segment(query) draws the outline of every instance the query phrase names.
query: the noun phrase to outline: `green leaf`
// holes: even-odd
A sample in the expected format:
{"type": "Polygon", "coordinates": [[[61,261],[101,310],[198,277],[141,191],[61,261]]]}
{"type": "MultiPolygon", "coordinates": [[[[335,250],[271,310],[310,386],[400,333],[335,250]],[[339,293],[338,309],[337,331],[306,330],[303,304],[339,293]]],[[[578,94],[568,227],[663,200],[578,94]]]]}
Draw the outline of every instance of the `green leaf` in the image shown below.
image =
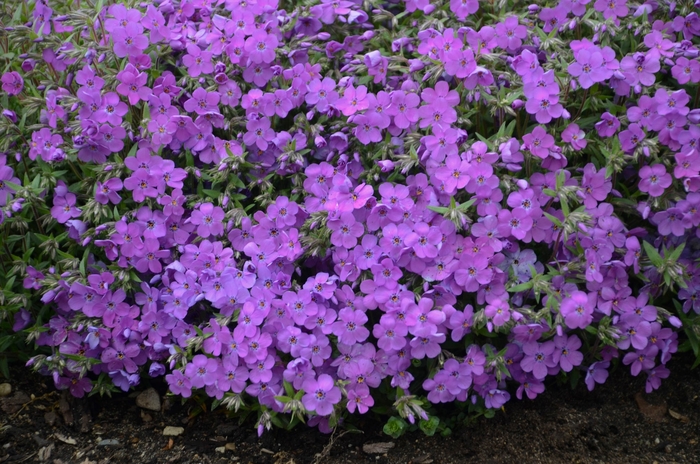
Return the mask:
{"type": "Polygon", "coordinates": [[[561,221],[556,217],[548,213],[544,212],[543,213],[547,219],[548,219],[554,224],[559,227],[563,226],[562,225],[561,221]]]}
{"type": "Polygon", "coordinates": [[[435,416],[431,416],[428,421],[420,421],[419,427],[423,431],[426,436],[433,436],[437,430],[440,422],[439,418],[435,416]]]}
{"type": "Polygon", "coordinates": [[[564,213],[565,218],[569,216],[570,212],[569,206],[565,196],[561,195],[560,198],[559,196],[562,209],[563,215],[564,213]]]}
{"type": "Polygon", "coordinates": [[[654,266],[659,267],[663,266],[663,260],[658,251],[654,246],[647,242],[643,240],[643,246],[646,253],[649,258],[654,266]]]}
{"type": "Polygon", "coordinates": [[[429,206],[428,205],[428,209],[430,209],[430,210],[444,215],[444,214],[448,213],[449,209],[450,208],[445,207],[429,206]]]}
{"type": "Polygon", "coordinates": [[[669,260],[673,263],[677,262],[684,249],[685,245],[685,243],[681,243],[677,248],[673,250],[669,257],[669,260]]]}
{"type": "Polygon", "coordinates": [[[399,417],[391,416],[383,428],[383,432],[388,435],[395,439],[398,439],[405,432],[408,427],[407,422],[399,417]]]}
{"type": "Polygon", "coordinates": [[[216,190],[206,189],[202,189],[202,192],[209,197],[213,199],[218,199],[220,194],[220,192],[216,190]]]}
{"type": "Polygon", "coordinates": [[[534,282],[530,281],[509,288],[507,292],[519,292],[531,289],[533,287],[533,283],[534,282]]]}
{"type": "Polygon", "coordinates": [[[138,146],[137,144],[134,144],[131,148],[127,156],[128,157],[135,157],[137,152],[138,146]]]}

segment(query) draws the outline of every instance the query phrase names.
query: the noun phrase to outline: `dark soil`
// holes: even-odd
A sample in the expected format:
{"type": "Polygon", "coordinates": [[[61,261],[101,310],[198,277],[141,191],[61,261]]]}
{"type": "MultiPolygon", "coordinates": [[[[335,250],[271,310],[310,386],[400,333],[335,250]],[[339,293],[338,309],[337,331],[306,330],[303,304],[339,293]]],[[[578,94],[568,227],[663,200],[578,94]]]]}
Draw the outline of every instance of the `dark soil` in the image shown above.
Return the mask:
{"type": "Polygon", "coordinates": [[[474,426],[458,429],[449,437],[427,437],[418,431],[393,440],[381,432],[382,424],[370,419],[357,424],[364,433],[350,433],[332,438],[315,430],[302,427],[291,432],[277,431],[267,432],[259,439],[251,421],[240,426],[218,410],[200,414],[188,421],[193,404],[172,402],[166,412],[143,412],[135,403],[134,394],[102,399],[94,397],[86,401],[75,401],[52,388],[50,380],[16,367],[11,374],[12,396],[0,400],[0,426],[7,426],[0,434],[0,463],[32,462],[97,464],[118,463],[213,463],[236,462],[244,464],[363,463],[480,463],[700,463],[700,372],[690,370],[692,358],[680,356],[668,365],[672,373],[659,390],[648,395],[643,393],[645,379],[632,377],[622,369],[613,373],[607,383],[589,393],[582,384],[574,390],[564,386],[550,385],[545,393],[533,401],[512,399],[493,419],[480,419],[474,426]],[[394,441],[395,447],[384,454],[370,455],[363,452],[363,444],[394,441]],[[185,427],[184,434],[173,437],[162,436],[165,426],[185,427]]]}

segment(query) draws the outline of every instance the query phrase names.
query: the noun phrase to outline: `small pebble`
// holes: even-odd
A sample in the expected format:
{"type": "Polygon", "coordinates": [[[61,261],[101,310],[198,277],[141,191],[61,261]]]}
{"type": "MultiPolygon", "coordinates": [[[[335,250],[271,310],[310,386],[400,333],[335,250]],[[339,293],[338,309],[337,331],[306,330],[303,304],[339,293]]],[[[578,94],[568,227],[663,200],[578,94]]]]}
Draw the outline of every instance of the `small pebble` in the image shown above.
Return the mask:
{"type": "Polygon", "coordinates": [[[178,427],[168,426],[164,428],[163,435],[166,436],[178,436],[184,433],[184,428],[182,427],[178,427]]]}
{"type": "Polygon", "coordinates": [[[119,441],[116,439],[103,439],[97,443],[97,446],[115,446],[119,445],[119,441]]]}
{"type": "Polygon", "coordinates": [[[141,408],[153,411],[161,411],[161,401],[160,397],[157,392],[154,388],[149,388],[138,395],[136,399],[136,404],[141,408]]]}
{"type": "Polygon", "coordinates": [[[54,426],[58,420],[58,415],[53,411],[49,411],[51,412],[47,412],[44,416],[44,418],[46,422],[49,426],[54,426]]]}
{"type": "Polygon", "coordinates": [[[12,386],[8,383],[4,383],[0,384],[0,397],[6,397],[10,395],[12,391],[12,386]]]}
{"type": "Polygon", "coordinates": [[[223,447],[219,447],[215,448],[215,451],[219,453],[225,453],[226,449],[226,448],[222,446],[223,447]]]}

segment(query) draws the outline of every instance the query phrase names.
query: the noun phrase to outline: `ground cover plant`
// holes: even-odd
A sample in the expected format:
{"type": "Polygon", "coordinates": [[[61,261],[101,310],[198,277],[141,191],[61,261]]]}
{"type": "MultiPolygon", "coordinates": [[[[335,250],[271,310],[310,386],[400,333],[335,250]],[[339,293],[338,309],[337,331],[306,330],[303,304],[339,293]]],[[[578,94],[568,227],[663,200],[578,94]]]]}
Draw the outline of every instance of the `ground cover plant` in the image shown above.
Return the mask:
{"type": "Polygon", "coordinates": [[[438,405],[448,402],[460,420],[492,415],[512,398],[535,398],[552,378],[593,389],[618,364],[645,378],[648,392],[671,374],[665,365],[678,349],[699,352],[700,122],[700,22],[694,2],[563,1],[559,2],[389,1],[168,0],[147,2],[25,1],[18,10],[3,4],[0,188],[2,362],[33,347],[29,364],[78,397],[128,389],[162,376],[175,396],[205,398],[257,420],[258,431],[305,422],[327,432],[353,414],[374,412],[390,416],[384,431],[397,437],[413,424],[428,433],[451,431],[438,405]]]}

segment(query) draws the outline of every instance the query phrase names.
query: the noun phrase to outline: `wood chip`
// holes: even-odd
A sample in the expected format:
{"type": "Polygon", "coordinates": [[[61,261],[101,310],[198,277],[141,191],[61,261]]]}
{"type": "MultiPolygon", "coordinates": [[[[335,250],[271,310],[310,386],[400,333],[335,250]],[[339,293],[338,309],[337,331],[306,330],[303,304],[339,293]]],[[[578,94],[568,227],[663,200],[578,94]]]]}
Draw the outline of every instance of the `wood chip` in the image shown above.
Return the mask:
{"type": "Polygon", "coordinates": [[[47,461],[50,457],[55,445],[53,443],[49,445],[40,449],[38,453],[38,459],[43,462],[47,461]]]}
{"type": "Polygon", "coordinates": [[[665,420],[665,416],[668,409],[666,403],[663,403],[658,405],[654,405],[647,402],[641,393],[637,393],[634,398],[638,406],[641,413],[648,419],[654,422],[662,422],[665,420]]]}
{"type": "Polygon", "coordinates": [[[226,443],[225,448],[227,450],[231,451],[235,451],[236,447],[234,443],[226,443]]]}
{"type": "Polygon", "coordinates": [[[690,419],[686,416],[679,413],[671,409],[668,410],[670,416],[675,419],[680,421],[683,423],[689,423],[690,419]]]}
{"type": "Polygon", "coordinates": [[[167,445],[162,449],[165,450],[171,450],[173,448],[174,444],[174,442],[172,438],[170,438],[167,445]]]}
{"type": "Polygon", "coordinates": [[[363,445],[363,451],[368,454],[385,454],[391,449],[395,447],[395,442],[379,442],[375,443],[367,444],[363,445]]]}
{"type": "Polygon", "coordinates": [[[77,443],[75,439],[68,437],[65,436],[59,433],[55,433],[54,436],[59,440],[64,443],[71,445],[77,445],[77,443]]]}

